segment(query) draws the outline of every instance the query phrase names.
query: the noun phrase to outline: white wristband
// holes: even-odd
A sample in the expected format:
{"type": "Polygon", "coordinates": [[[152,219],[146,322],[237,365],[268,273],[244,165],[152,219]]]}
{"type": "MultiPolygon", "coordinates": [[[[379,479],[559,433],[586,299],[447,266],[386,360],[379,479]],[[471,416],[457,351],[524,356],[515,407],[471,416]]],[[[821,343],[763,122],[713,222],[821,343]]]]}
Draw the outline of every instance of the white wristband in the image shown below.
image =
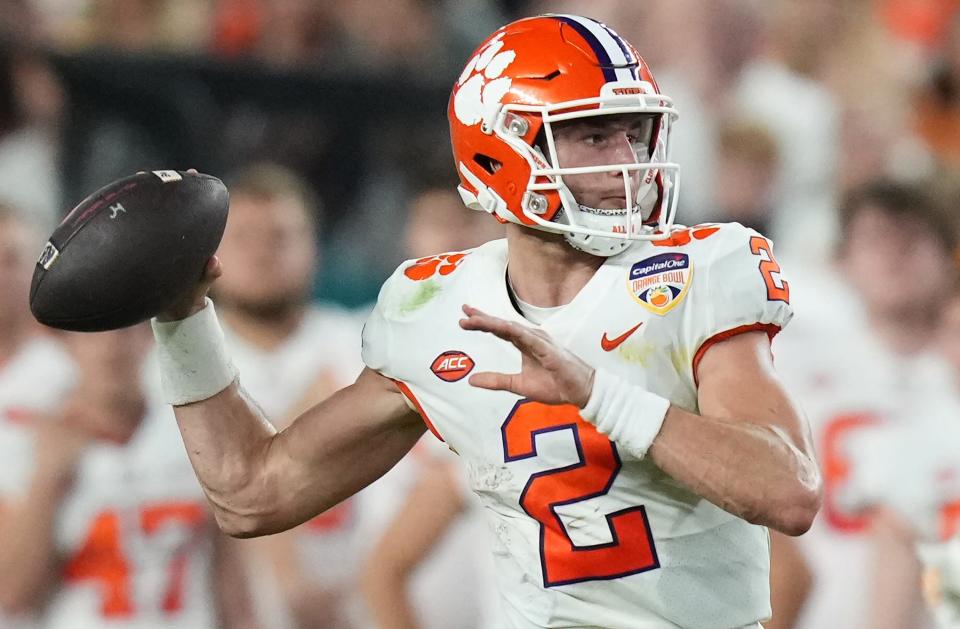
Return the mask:
{"type": "Polygon", "coordinates": [[[210,398],[228,387],[238,377],[238,372],[228,355],[223,332],[219,324],[212,301],[207,297],[204,309],[182,320],[162,322],[153,317],[151,322],[157,344],[162,387],[166,401],[173,405],[182,405],[210,398]]]}
{"type": "Polygon", "coordinates": [[[632,384],[608,371],[596,369],[592,392],[587,404],[580,412],[581,416],[622,448],[638,459],[642,459],[659,432],[671,402],[665,398],[650,392],[640,386],[632,384]]]}

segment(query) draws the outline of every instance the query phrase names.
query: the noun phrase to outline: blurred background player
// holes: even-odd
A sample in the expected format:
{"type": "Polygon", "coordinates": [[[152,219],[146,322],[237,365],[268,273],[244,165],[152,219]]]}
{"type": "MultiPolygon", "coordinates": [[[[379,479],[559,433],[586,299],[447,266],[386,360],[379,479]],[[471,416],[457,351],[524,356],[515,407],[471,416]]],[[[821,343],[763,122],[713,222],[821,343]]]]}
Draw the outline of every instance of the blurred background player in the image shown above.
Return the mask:
{"type": "MultiPolygon", "coordinates": [[[[469,488],[464,471],[457,466],[454,453],[428,433],[414,450],[367,493],[374,493],[395,487],[406,497],[391,513],[386,513],[374,542],[365,557],[362,580],[362,590],[371,625],[381,629],[403,629],[457,627],[476,629],[492,628],[497,603],[485,523],[478,502],[469,488]]],[[[482,213],[465,211],[452,183],[438,180],[421,189],[410,203],[404,238],[407,258],[418,259],[441,252],[462,251],[504,236],[503,226],[482,213]]]]}
{"type": "MultiPolygon", "coordinates": [[[[41,236],[28,218],[12,206],[0,203],[0,284],[3,288],[0,292],[0,440],[4,471],[0,476],[0,539],[6,540],[1,546],[9,546],[7,512],[10,508],[5,497],[13,490],[19,490],[27,484],[25,459],[39,419],[50,414],[70,387],[72,374],[68,357],[58,341],[41,331],[30,314],[27,297],[36,257],[42,246],[41,236]]],[[[14,626],[18,622],[26,626],[26,619],[14,620],[14,616],[26,616],[26,606],[20,605],[16,592],[6,587],[7,580],[16,576],[18,570],[4,570],[0,575],[0,627],[14,626]]]]}
{"type": "Polygon", "coordinates": [[[909,420],[919,401],[943,399],[956,386],[938,349],[938,315],[954,278],[955,232],[947,215],[921,186],[879,180],[851,191],[840,212],[841,235],[837,259],[838,283],[794,284],[795,293],[813,312],[795,333],[782,335],[775,347],[778,365],[785,379],[805,401],[824,476],[825,503],[811,530],[797,541],[775,536],[774,547],[782,581],[774,586],[774,597],[786,611],[803,607],[797,626],[811,629],[829,626],[869,627],[871,580],[869,518],[843,507],[851,471],[851,435],[872,425],[909,420]],[[804,594],[808,568],[813,571],[812,588],[805,603],[796,599],[804,594]]]}
{"type": "MultiPolygon", "coordinates": [[[[215,297],[235,362],[246,373],[244,387],[258,399],[267,418],[280,430],[298,414],[353,380],[360,371],[359,346],[361,320],[340,309],[315,306],[309,301],[319,262],[317,217],[318,201],[308,185],[291,171],[277,164],[261,163],[244,168],[230,181],[231,201],[230,215],[218,255],[231,264],[231,270],[218,285],[215,297]]],[[[289,533],[243,543],[250,555],[259,616],[268,626],[327,627],[331,629],[347,626],[348,603],[360,551],[355,533],[356,523],[355,502],[348,500],[289,533]],[[256,568],[265,564],[272,569],[256,568]]]]}
{"type": "Polygon", "coordinates": [[[771,220],[774,213],[776,181],[780,171],[778,146],[774,137],[763,125],[744,118],[730,118],[722,121],[718,130],[718,151],[724,158],[717,163],[717,173],[713,194],[716,205],[716,211],[710,220],[738,222],[761,233],[771,233],[771,220]]]}
{"type": "MultiPolygon", "coordinates": [[[[848,509],[861,511],[869,517],[872,548],[869,616],[863,626],[873,629],[906,629],[930,626],[928,616],[938,628],[951,629],[960,626],[960,454],[960,387],[945,388],[939,397],[916,400],[908,415],[900,421],[863,430],[851,436],[850,486],[843,499],[848,509]]],[[[955,284],[942,313],[938,347],[951,364],[954,377],[960,376],[960,365],[954,356],[960,335],[958,325],[959,285],[955,284]]]]}
{"type": "Polygon", "coordinates": [[[217,627],[252,628],[241,566],[231,540],[217,532],[177,436],[169,408],[158,403],[144,388],[144,357],[149,346],[149,330],[142,326],[101,334],[67,334],[66,343],[73,366],[71,390],[55,412],[32,418],[30,441],[0,438],[5,467],[0,526],[0,600],[7,612],[35,615],[38,628],[217,627]],[[13,487],[9,479],[21,481],[13,487]]]}

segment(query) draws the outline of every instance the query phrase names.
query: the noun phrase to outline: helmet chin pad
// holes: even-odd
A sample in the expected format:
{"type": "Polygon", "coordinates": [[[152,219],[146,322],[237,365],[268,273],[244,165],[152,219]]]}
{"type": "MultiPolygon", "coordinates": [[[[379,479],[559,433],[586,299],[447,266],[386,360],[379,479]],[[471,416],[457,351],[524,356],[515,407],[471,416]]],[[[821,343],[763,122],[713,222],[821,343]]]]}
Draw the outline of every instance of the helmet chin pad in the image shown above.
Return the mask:
{"type": "MultiPolygon", "coordinates": [[[[560,190],[562,206],[554,220],[559,223],[612,233],[627,234],[628,230],[635,235],[645,231],[653,231],[651,227],[645,226],[644,222],[651,216],[659,198],[655,177],[645,178],[650,183],[642,183],[638,191],[637,202],[634,215],[630,221],[627,209],[604,209],[594,208],[578,203],[565,185],[560,190]]],[[[565,241],[576,249],[598,256],[605,257],[613,256],[627,249],[633,241],[623,237],[609,237],[573,232],[564,232],[565,241]]]]}

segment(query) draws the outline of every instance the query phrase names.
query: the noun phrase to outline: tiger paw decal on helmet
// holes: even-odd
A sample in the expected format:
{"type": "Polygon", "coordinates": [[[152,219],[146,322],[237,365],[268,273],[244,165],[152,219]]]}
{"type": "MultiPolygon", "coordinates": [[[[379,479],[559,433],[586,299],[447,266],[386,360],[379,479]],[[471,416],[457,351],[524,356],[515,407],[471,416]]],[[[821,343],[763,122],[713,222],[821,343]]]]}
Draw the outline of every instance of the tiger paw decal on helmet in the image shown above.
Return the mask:
{"type": "Polygon", "coordinates": [[[505,33],[501,33],[493,39],[470,60],[458,80],[459,89],[454,99],[454,111],[457,117],[463,124],[471,126],[482,122],[485,116],[497,106],[511,87],[512,79],[507,76],[501,76],[505,69],[516,59],[516,52],[512,50],[502,50],[504,46],[502,38],[505,33]]]}

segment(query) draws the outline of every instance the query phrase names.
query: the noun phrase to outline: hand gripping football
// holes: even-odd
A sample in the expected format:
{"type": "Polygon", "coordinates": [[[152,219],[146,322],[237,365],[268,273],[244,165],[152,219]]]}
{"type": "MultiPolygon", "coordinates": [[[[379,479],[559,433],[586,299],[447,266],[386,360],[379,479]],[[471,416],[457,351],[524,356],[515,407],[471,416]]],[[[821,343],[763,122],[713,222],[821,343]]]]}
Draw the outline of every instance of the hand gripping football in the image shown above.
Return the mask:
{"type": "Polygon", "coordinates": [[[209,175],[166,170],[138,173],[112,183],[89,196],[73,209],[55,230],[41,253],[34,272],[30,293],[31,312],[40,323],[56,328],[78,331],[100,331],[121,328],[146,320],[170,306],[197,283],[207,262],[219,245],[226,223],[229,201],[227,189],[220,180],[209,175]]]}

